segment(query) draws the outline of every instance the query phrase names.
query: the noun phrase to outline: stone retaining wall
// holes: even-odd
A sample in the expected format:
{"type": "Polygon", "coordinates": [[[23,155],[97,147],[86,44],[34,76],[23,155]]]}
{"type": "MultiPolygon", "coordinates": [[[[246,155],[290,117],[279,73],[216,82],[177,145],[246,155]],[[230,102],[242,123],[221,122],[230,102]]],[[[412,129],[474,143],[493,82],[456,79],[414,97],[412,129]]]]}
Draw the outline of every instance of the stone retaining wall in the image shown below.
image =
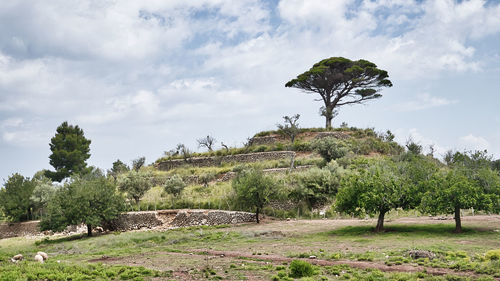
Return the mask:
{"type": "MultiPolygon", "coordinates": [[[[103,226],[105,229],[115,231],[124,231],[144,229],[164,229],[180,227],[208,225],[234,224],[255,221],[255,214],[246,212],[214,210],[189,210],[168,210],[148,211],[123,213],[116,219],[103,226]]],[[[39,229],[39,221],[32,221],[20,223],[6,223],[0,224],[0,239],[13,237],[42,235],[39,229]]],[[[84,226],[81,231],[77,231],[77,227],[73,227],[66,232],[83,232],[87,230],[84,226]]]]}
{"type": "Polygon", "coordinates": [[[276,160],[290,158],[296,154],[292,151],[274,151],[272,152],[264,152],[243,154],[231,155],[216,157],[196,157],[185,159],[176,159],[163,161],[156,164],[156,168],[160,170],[165,171],[179,167],[185,165],[190,165],[199,167],[216,166],[225,163],[230,163],[234,162],[243,163],[248,163],[269,160],[276,160]]]}
{"type": "Polygon", "coordinates": [[[142,229],[169,228],[206,225],[234,224],[255,221],[255,214],[253,213],[232,211],[210,210],[184,210],[163,210],[144,212],[130,212],[123,214],[117,219],[105,226],[108,230],[123,231],[142,229]]]}
{"type": "Polygon", "coordinates": [[[30,222],[14,223],[1,223],[0,226],[0,239],[13,237],[24,236],[29,236],[36,235],[40,234],[39,225],[39,221],[28,221],[30,222]]]}
{"type": "Polygon", "coordinates": [[[270,136],[254,137],[250,139],[248,144],[251,145],[257,146],[258,145],[266,145],[273,144],[279,141],[282,138],[278,135],[268,135],[270,136]]]}

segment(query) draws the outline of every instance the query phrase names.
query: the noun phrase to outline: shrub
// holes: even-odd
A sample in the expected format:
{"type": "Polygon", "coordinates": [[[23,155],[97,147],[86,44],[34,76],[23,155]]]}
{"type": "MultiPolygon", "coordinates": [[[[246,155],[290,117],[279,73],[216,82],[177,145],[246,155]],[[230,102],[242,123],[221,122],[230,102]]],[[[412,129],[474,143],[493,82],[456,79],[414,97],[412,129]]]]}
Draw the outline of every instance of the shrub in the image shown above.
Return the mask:
{"type": "Polygon", "coordinates": [[[166,181],[164,186],[165,192],[166,192],[175,196],[179,195],[186,186],[186,185],[183,180],[179,175],[174,175],[166,181]]]}
{"type": "Polygon", "coordinates": [[[307,142],[301,142],[297,141],[293,143],[292,147],[293,151],[310,151],[312,150],[311,145],[311,143],[307,142]]]}
{"type": "Polygon", "coordinates": [[[328,162],[342,157],[346,155],[348,151],[348,148],[345,142],[342,141],[335,138],[329,137],[318,139],[312,143],[312,148],[317,152],[328,162]]]}
{"type": "Polygon", "coordinates": [[[292,191],[289,196],[296,201],[305,200],[309,206],[315,206],[327,202],[330,197],[337,193],[340,183],[340,179],[343,171],[339,166],[333,161],[322,169],[317,168],[313,168],[306,171],[295,174],[293,180],[295,187],[292,191]]]}
{"type": "Polygon", "coordinates": [[[314,275],[315,273],[314,267],[309,263],[305,261],[301,260],[293,260],[290,265],[289,267],[290,271],[290,277],[296,278],[307,277],[314,275]]]}
{"type": "Polygon", "coordinates": [[[486,251],[485,258],[488,260],[500,260],[500,249],[495,249],[497,250],[491,250],[487,252],[486,251]]]}

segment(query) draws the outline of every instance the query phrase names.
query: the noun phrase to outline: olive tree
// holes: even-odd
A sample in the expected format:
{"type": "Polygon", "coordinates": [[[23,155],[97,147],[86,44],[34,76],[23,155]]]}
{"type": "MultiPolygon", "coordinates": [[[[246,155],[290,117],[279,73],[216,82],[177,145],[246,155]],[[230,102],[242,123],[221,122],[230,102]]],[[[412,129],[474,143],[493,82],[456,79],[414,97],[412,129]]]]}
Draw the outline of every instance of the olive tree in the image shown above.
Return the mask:
{"type": "Polygon", "coordinates": [[[388,160],[381,159],[376,161],[368,167],[358,169],[358,171],[350,173],[342,179],[341,187],[336,197],[335,209],[338,211],[354,215],[358,215],[367,214],[371,216],[378,215],[377,225],[374,231],[379,232],[384,230],[384,218],[386,213],[395,208],[402,207],[406,207],[402,200],[407,192],[409,191],[408,186],[398,173],[396,165],[388,160]]]}
{"type": "Polygon", "coordinates": [[[70,225],[86,224],[88,236],[92,236],[92,227],[103,225],[106,222],[115,218],[124,210],[124,199],[116,192],[116,188],[112,181],[107,180],[101,172],[94,172],[83,177],[74,177],[71,182],[66,184],[58,190],[54,196],[49,202],[47,209],[47,215],[41,220],[41,229],[59,231],[70,225]]]}
{"type": "Polygon", "coordinates": [[[295,137],[299,134],[300,130],[299,127],[298,120],[300,117],[299,113],[292,116],[285,116],[283,117],[284,121],[284,124],[277,124],[278,130],[279,133],[290,138],[292,144],[294,143],[295,137]]]}
{"type": "Polygon", "coordinates": [[[118,179],[118,186],[119,190],[126,193],[127,197],[134,200],[137,205],[138,205],[141,198],[152,186],[151,180],[152,176],[150,172],[144,171],[140,171],[133,170],[121,175],[118,179]]]}
{"type": "Polygon", "coordinates": [[[490,169],[479,169],[475,178],[469,178],[467,169],[453,168],[436,173],[428,182],[428,190],[423,197],[420,207],[422,211],[434,214],[445,213],[450,214],[454,214],[455,224],[455,232],[458,233],[462,232],[461,215],[461,209],[472,208],[476,210],[483,210],[497,213],[500,212],[500,178],[497,172],[490,169]]]}
{"type": "Polygon", "coordinates": [[[275,190],[276,184],[272,178],[263,174],[264,173],[260,170],[249,168],[239,172],[232,182],[232,186],[236,194],[237,201],[243,206],[255,209],[256,217],[256,222],[259,223],[259,215],[262,209],[269,201],[273,195],[275,190]]]}

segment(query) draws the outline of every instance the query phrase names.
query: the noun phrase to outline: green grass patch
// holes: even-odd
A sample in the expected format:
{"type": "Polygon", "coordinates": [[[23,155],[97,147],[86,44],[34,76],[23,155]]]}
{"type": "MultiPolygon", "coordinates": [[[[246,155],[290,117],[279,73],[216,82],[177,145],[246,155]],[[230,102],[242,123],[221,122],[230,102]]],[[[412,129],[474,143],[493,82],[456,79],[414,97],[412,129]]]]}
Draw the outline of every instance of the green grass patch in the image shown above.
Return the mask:
{"type": "Polygon", "coordinates": [[[169,277],[168,273],[163,273],[141,267],[119,266],[110,266],[99,264],[77,265],[58,263],[54,261],[50,261],[44,264],[40,264],[36,262],[27,262],[25,261],[18,264],[5,263],[1,264],[0,277],[0,281],[31,280],[48,280],[55,281],[78,280],[132,280],[136,281],[145,280],[152,280],[153,277],[169,277]]]}

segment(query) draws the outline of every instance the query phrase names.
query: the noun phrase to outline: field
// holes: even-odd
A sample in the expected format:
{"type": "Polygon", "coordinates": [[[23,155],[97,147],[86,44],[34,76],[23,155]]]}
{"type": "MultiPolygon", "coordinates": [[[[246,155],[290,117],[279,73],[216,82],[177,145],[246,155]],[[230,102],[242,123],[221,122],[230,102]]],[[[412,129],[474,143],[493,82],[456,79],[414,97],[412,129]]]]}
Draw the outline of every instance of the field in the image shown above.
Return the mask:
{"type": "Polygon", "coordinates": [[[464,218],[465,233],[453,234],[454,221],[425,217],[400,218],[388,219],[386,232],[377,234],[372,231],[375,222],[371,220],[348,219],[340,220],[321,219],[315,220],[265,220],[260,224],[248,224],[232,226],[196,227],[164,231],[141,231],[104,234],[91,238],[77,236],[41,238],[15,238],[0,240],[0,280],[500,280],[500,216],[469,216],[464,218]],[[430,251],[436,255],[433,259],[424,258],[414,259],[407,252],[414,249],[430,251]],[[32,260],[36,251],[46,251],[50,257],[46,264],[37,264],[32,260]],[[8,259],[19,252],[27,258],[18,264],[11,263],[8,259]],[[303,260],[312,265],[292,264],[293,260],[303,260]]]}

